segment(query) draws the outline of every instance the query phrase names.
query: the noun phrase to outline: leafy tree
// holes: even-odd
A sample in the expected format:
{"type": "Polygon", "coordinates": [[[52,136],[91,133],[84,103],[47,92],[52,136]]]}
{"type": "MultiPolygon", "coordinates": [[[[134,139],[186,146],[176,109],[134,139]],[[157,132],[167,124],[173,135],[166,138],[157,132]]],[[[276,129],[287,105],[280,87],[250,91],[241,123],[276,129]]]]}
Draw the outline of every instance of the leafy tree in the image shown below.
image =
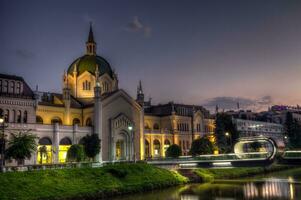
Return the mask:
{"type": "Polygon", "coordinates": [[[37,145],[36,141],[37,137],[35,135],[28,133],[24,133],[20,132],[17,134],[13,134],[12,132],[12,138],[8,143],[8,147],[6,150],[5,155],[6,153],[6,158],[9,159],[13,158],[13,159],[17,160],[18,164],[23,164],[25,159],[30,159],[33,152],[34,153],[36,151],[37,145]]]}
{"type": "Polygon", "coordinates": [[[286,116],[285,127],[285,131],[288,138],[288,147],[292,149],[299,148],[301,148],[301,127],[298,121],[294,120],[291,112],[287,112],[286,116]]]}
{"type": "Polygon", "coordinates": [[[83,145],[77,144],[72,145],[68,150],[67,155],[67,161],[70,162],[79,162],[83,160],[85,156],[84,151],[83,145]]]}
{"type": "Polygon", "coordinates": [[[192,142],[191,148],[189,153],[194,156],[196,155],[209,154],[213,154],[215,148],[213,143],[210,141],[208,137],[203,137],[198,139],[197,139],[192,142]]]}
{"type": "Polygon", "coordinates": [[[97,154],[99,154],[100,150],[100,142],[101,142],[97,134],[93,134],[91,135],[87,135],[84,137],[83,138],[83,143],[82,143],[84,147],[85,154],[88,158],[93,159],[94,159],[97,154]]]}
{"type": "Polygon", "coordinates": [[[181,147],[180,146],[176,144],[173,144],[169,146],[166,151],[166,155],[167,157],[178,158],[182,153],[181,147]]]}
{"type": "Polygon", "coordinates": [[[216,124],[215,133],[216,143],[219,149],[219,152],[225,153],[226,152],[230,152],[233,148],[233,146],[236,142],[239,137],[239,133],[236,128],[233,122],[232,121],[232,117],[229,115],[225,113],[218,113],[216,116],[216,124]],[[229,134],[229,136],[224,135],[227,131],[229,134]]]}

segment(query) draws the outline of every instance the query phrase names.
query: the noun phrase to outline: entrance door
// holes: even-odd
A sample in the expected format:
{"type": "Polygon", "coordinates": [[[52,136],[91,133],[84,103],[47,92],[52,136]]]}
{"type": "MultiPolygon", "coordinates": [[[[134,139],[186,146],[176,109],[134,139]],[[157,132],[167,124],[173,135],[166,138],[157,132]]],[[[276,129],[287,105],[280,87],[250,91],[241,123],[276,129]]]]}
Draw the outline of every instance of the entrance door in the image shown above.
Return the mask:
{"type": "Polygon", "coordinates": [[[118,140],[116,143],[116,153],[115,151],[116,155],[116,160],[120,160],[124,159],[124,141],[122,140],[118,140]]]}

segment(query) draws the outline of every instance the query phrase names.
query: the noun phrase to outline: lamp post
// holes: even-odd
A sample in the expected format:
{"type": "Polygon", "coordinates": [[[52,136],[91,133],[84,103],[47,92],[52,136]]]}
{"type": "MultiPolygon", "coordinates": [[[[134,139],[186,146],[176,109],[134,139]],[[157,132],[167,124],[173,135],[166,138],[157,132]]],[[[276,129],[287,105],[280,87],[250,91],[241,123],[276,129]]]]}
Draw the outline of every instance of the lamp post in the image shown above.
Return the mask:
{"type": "Polygon", "coordinates": [[[131,126],[128,126],[128,130],[130,131],[132,139],[131,137],[132,141],[133,147],[133,159],[136,164],[136,160],[135,145],[135,139],[134,134],[132,130],[133,130],[133,126],[129,125],[131,126]]]}
{"type": "Polygon", "coordinates": [[[4,121],[5,121],[3,117],[4,116],[0,116],[0,120],[1,128],[2,129],[1,132],[1,163],[0,167],[2,172],[4,171],[5,161],[5,154],[4,156],[5,148],[5,137],[4,132],[5,126],[4,121]]]}
{"type": "Polygon", "coordinates": [[[232,141],[230,135],[230,133],[228,132],[225,133],[226,138],[230,141],[230,145],[232,149],[232,141]]]}

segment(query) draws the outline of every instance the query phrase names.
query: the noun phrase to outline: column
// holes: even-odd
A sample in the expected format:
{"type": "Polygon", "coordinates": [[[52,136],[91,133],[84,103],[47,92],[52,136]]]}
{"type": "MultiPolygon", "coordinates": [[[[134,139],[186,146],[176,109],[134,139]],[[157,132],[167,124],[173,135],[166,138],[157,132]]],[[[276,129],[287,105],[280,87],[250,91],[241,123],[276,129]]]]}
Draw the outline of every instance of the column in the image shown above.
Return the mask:
{"type": "Polygon", "coordinates": [[[53,161],[54,163],[58,163],[59,161],[59,124],[57,123],[55,123],[54,126],[53,144],[53,161]]]}

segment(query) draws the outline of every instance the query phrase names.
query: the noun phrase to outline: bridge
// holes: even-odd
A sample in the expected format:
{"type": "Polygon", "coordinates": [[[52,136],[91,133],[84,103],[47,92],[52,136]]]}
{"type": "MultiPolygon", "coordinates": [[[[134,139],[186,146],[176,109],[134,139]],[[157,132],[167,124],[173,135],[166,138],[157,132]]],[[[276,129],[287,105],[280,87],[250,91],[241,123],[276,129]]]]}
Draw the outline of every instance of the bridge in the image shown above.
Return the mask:
{"type": "Polygon", "coordinates": [[[161,167],[170,168],[186,168],[209,167],[232,167],[255,166],[265,166],[269,165],[274,162],[277,152],[281,152],[281,160],[288,164],[291,163],[301,163],[301,151],[279,151],[276,143],[273,139],[269,138],[261,137],[246,137],[240,139],[234,146],[234,153],[224,154],[216,154],[193,156],[181,156],[178,158],[162,158],[146,161],[150,164],[156,165],[161,167]],[[250,146],[255,143],[260,144],[256,152],[250,152],[250,146]]]}

